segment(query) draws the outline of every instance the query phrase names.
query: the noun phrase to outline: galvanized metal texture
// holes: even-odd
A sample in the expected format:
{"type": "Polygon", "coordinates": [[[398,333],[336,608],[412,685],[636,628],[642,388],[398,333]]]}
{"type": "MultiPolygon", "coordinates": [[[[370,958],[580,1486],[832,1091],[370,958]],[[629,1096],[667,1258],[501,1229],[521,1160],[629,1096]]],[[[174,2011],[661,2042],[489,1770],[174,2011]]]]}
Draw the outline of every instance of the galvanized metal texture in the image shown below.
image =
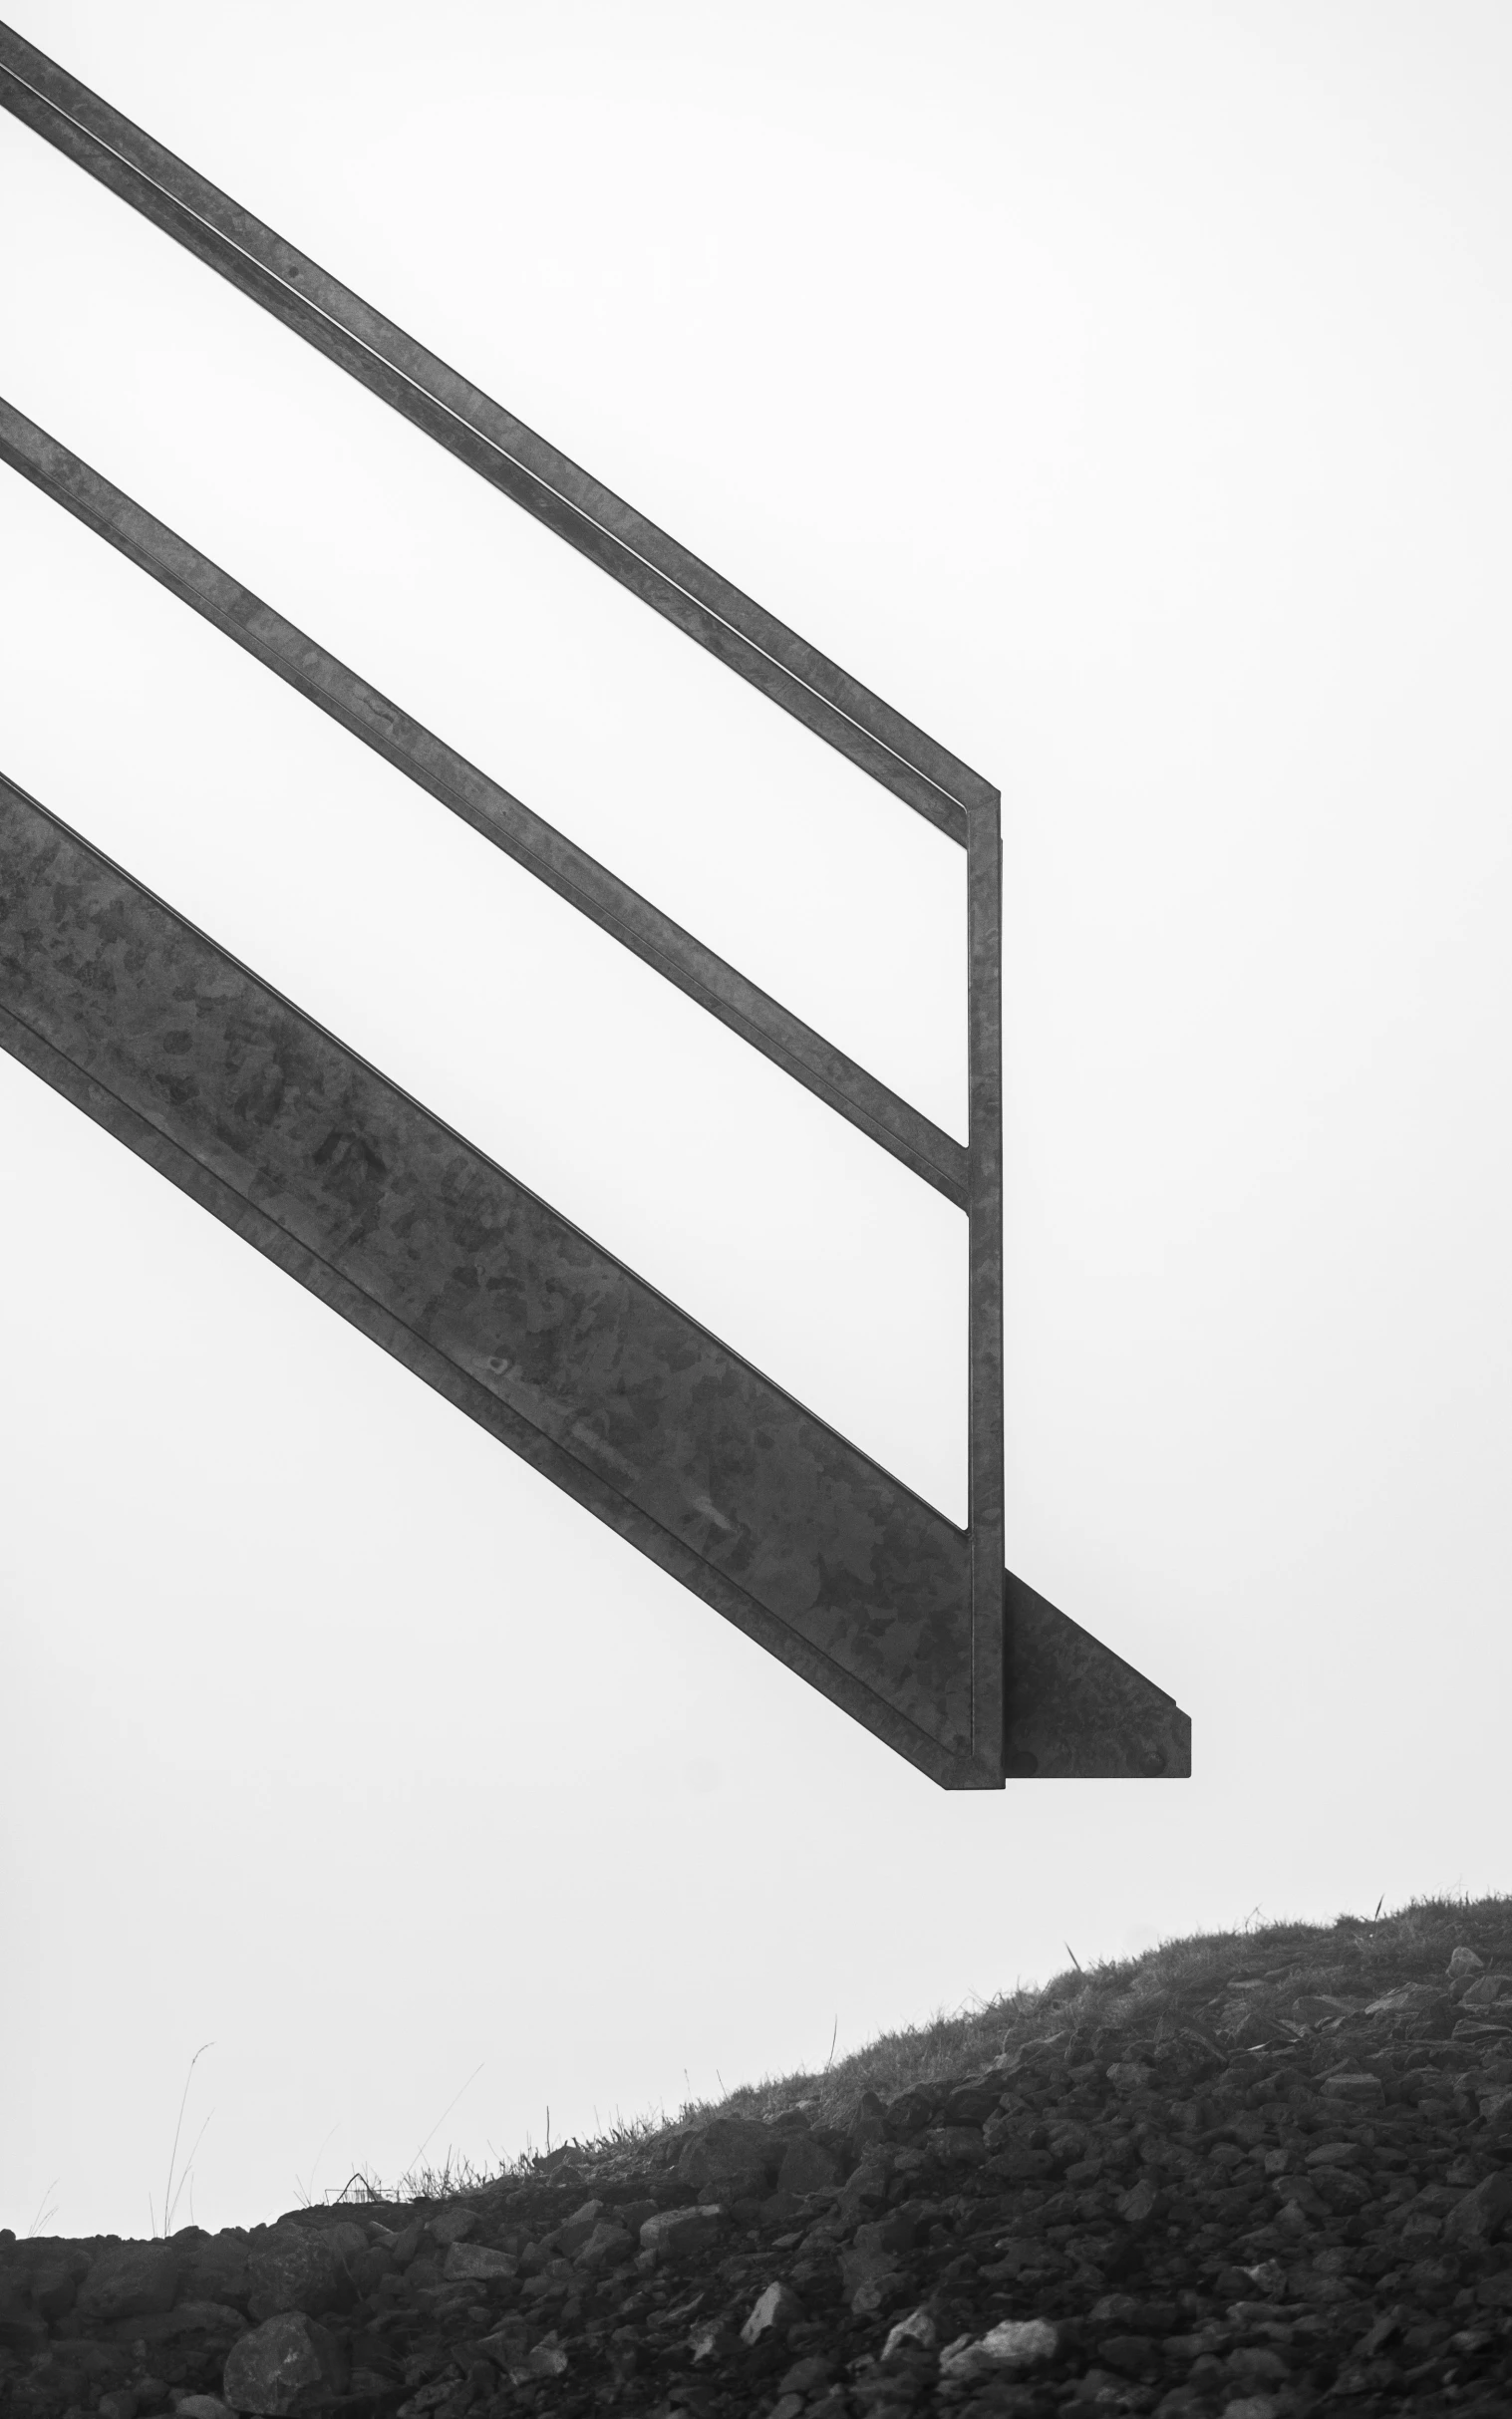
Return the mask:
{"type": "Polygon", "coordinates": [[[0,457],[275,674],[527,869],[950,1200],[965,1209],[968,1189],[966,1148],[545,821],[1,398],[0,457]]]}
{"type": "MultiPolygon", "coordinates": [[[[985,1762],[971,1736],[973,1671],[964,1618],[971,1581],[967,1536],[14,786],[0,777],[0,1042],[21,1061],[936,1781],[951,1787],[997,1786],[1004,1766],[985,1762]]],[[[1019,1592],[1031,1615],[1007,1737],[1016,1772],[1176,1772],[1185,1717],[1040,1598],[1019,1592]]]]}
{"type": "Polygon", "coordinates": [[[1005,1583],[1006,1630],[1009,1642],[1008,1706],[1004,1743],[1004,1770],[1007,1778],[1186,1778],[1191,1773],[1191,1721],[1173,1700],[1011,1573],[1005,1583]]]}
{"type": "Polygon", "coordinates": [[[966,809],[991,800],[989,783],[660,529],[9,28],[0,25],[0,104],[320,351],[952,837],[964,842],[966,809]]]}
{"type": "Polygon", "coordinates": [[[1002,1142],[1001,883],[1002,858],[998,799],[973,805],[968,818],[968,875],[969,1224],[968,1452],[974,1751],[984,1766],[998,1767],[1001,1755],[1005,1704],[1003,1572],[1005,1549],[1003,1304],[1004,1296],[1002,1142]]]}

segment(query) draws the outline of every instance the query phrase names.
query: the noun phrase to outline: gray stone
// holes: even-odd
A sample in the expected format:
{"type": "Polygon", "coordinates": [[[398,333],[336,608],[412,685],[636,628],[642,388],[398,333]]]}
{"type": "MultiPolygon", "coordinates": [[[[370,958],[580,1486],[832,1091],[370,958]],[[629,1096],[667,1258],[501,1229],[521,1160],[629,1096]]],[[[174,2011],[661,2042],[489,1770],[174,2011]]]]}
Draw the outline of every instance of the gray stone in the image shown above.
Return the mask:
{"type": "Polygon", "coordinates": [[[32,2277],[30,2296],[33,2308],[52,2324],[73,2310],[78,2297],[78,2281],[68,2266],[41,2268],[32,2277]]]}
{"type": "Polygon", "coordinates": [[[249,2310],[259,2321],[297,2310],[311,2316],[321,2316],[350,2295],[351,2287],[342,2257],[323,2232],[299,2226],[282,2227],[248,2259],[249,2310]]]}
{"type": "Polygon", "coordinates": [[[575,2255],[577,2266],[593,2270],[601,2267],[615,2265],[633,2252],[635,2240],[626,2227],[608,2218],[596,2224],[591,2234],[575,2255]]]}
{"type": "Polygon", "coordinates": [[[180,2293],[186,2297],[224,2304],[246,2305],[252,2288],[249,2271],[250,2247],[244,2230],[223,2230],[212,2236],[198,2236],[182,2246],[180,2238],[174,2238],[174,2248],[180,2258],[180,2293]]]}
{"type": "Polygon", "coordinates": [[[549,2238],[550,2244],[564,2256],[571,2258],[588,2240],[605,2215],[605,2204],[600,2199],[590,2199],[557,2228],[549,2238]]]}
{"type": "Polygon", "coordinates": [[[233,2306],[200,2300],[179,2301],[168,2311],[140,2315],[115,2323],[110,2330],[113,2340],[131,2342],[140,2340],[153,2347],[166,2343],[180,2349],[207,2351],[223,2358],[233,2343],[248,2329],[245,2315],[233,2306]]]}
{"type": "Polygon", "coordinates": [[[867,2153],[845,2182],[837,2209],[844,2223],[854,2226],[862,2209],[879,2205],[886,2200],[890,2180],[895,2170],[897,2154],[889,2148],[880,2147],[867,2153]]]}
{"type": "Polygon", "coordinates": [[[1463,2008],[1495,2005],[1499,2000],[1512,1994],[1512,1978],[1496,1973],[1486,1973],[1471,1982],[1460,1995],[1459,2003],[1463,2008]]]}
{"type": "Polygon", "coordinates": [[[222,2386],[223,2398],[233,2412],[259,2414],[261,2419],[288,2419],[288,2415],[320,2409],[345,2390],[348,2379],[347,2365],[337,2338],[302,2311],[288,2310],[272,2317],[242,2337],[227,2357],[222,2386]]]}
{"type": "Polygon", "coordinates": [[[1410,1982],[1401,1985],[1368,2002],[1364,2012],[1370,2016],[1426,2013],[1437,2005],[1448,2006],[1452,2003],[1440,1984],[1410,1982]]]}
{"type": "Polygon", "coordinates": [[[0,2310],[0,2351],[25,2361],[45,2351],[49,2340],[48,2324],[42,2317],[17,2305],[0,2310]]]}
{"type": "Polygon", "coordinates": [[[834,2375],[834,2363],[824,2354],[810,2353],[801,2357],[786,2370],[778,2381],[778,2394],[806,2397],[819,2391],[834,2375]]]}
{"type": "MultiPolygon", "coordinates": [[[[568,2367],[568,2355],[554,2331],[536,2344],[527,2354],[522,2365],[526,2379],[550,2379],[563,2375],[568,2367]]],[[[518,2377],[519,2370],[511,2370],[511,2376],[518,2377]]]]}
{"type": "Polygon", "coordinates": [[[711,2359],[724,2359],[733,2348],[736,2338],[728,2319],[723,2316],[695,2322],[687,2338],[687,2347],[695,2366],[711,2359]]]}
{"type": "Polygon", "coordinates": [[[967,2335],[956,2338],[941,2354],[940,2372],[942,2379],[969,2381],[1005,2372],[1014,2373],[1055,2359],[1059,2347],[1059,2333],[1054,2322],[1041,2318],[1002,2321],[978,2339],[967,2335]]]}
{"type": "Polygon", "coordinates": [[[1487,2242],[1512,2212],[1512,2176],[1504,2170],[1497,2170],[1468,2192],[1447,2215],[1443,2231],[1452,2240],[1468,2245],[1480,2245],[1487,2242]]]}
{"type": "Polygon", "coordinates": [[[221,2399],[211,2394],[195,2393],[181,2396],[174,2407],[174,2419],[233,2419],[230,2407],[221,2399]]]}
{"type": "Polygon", "coordinates": [[[1372,2106],[1381,2103],[1385,2094],[1379,2076],[1361,2071],[1346,2071],[1326,2076],[1320,2086],[1322,2097],[1355,2105],[1372,2106]]]}
{"type": "Polygon", "coordinates": [[[73,2315],[77,2327],[84,2329],[122,2319],[164,2311],[171,2307],[179,2281],[180,2257],[170,2244],[161,2242],[128,2243],[104,2252],[92,2265],[79,2291],[73,2315]]]}
{"type": "Polygon", "coordinates": [[[923,2147],[930,2158],[943,2164],[958,2167],[976,2167],[984,2165],[988,2154],[981,2128],[973,2126],[947,2125],[930,2129],[925,2133],[923,2147]]]}
{"type": "Polygon", "coordinates": [[[896,2141],[921,2133],[933,2120],[940,2106],[940,2093],[929,2088],[914,2086],[896,2096],[887,2106],[884,2113],[884,2127],[887,2138],[896,2141]]]}
{"type": "Polygon", "coordinates": [[[906,2346],[915,2345],[927,2350],[933,2348],[937,2339],[936,2323],[926,2307],[918,2306],[891,2326],[884,2342],[881,2356],[884,2362],[893,2357],[906,2346]]]}
{"type": "Polygon", "coordinates": [[[741,2329],[741,2340],[749,2349],[769,2336],[785,2332],[803,2316],[803,2305],[787,2284],[779,2280],[768,2285],[758,2297],[741,2329]]]}
{"type": "Polygon", "coordinates": [[[722,2226],[724,2213],[718,2209],[695,2208],[664,2211],[643,2223],[639,2237],[642,2253],[673,2262],[693,2257],[709,2243],[715,2240],[722,2226]]]}
{"type": "Polygon", "coordinates": [[[839,2182],[840,2162],[835,2155],[805,2133],[789,2137],[776,2178],[776,2189],[799,2197],[839,2182]]]}
{"type": "Polygon", "coordinates": [[[1138,2061],[1119,2061],[1110,2064],[1106,2070],[1106,2077],[1121,2095],[1142,2091],[1149,2083],[1154,2069],[1138,2061]]]}
{"type": "Polygon", "coordinates": [[[757,2168],[765,2179],[772,2177],[787,2145],[788,2136],[774,2136],[761,2124],[741,2118],[718,2118],[687,2141],[676,2170],[679,2181],[695,2188],[757,2168]]]}
{"type": "Polygon", "coordinates": [[[733,2171],[699,2187],[698,2198],[700,2205],[730,2207],[740,2202],[756,2202],[766,2198],[767,2171],[756,2166],[733,2171]]]}
{"type": "Polygon", "coordinates": [[[874,2317],[883,2313],[904,2296],[904,2280],[896,2271],[889,2269],[865,2278],[852,2293],[849,2304],[852,2314],[859,2317],[874,2317]]]}
{"type": "Polygon", "coordinates": [[[1451,1979],[1472,1976],[1484,1970],[1484,1961],[1470,1948],[1463,1946],[1456,1948],[1452,1954],[1446,1970],[1451,1979]]]}
{"type": "Polygon", "coordinates": [[[497,2281],[514,2277],[518,2271],[518,2261],[502,2252],[462,2241],[453,2241],[441,2273],[447,2282],[470,2280],[497,2281]]]}
{"type": "Polygon", "coordinates": [[[465,2240],[476,2230],[477,2220],[475,2213],[465,2209],[452,2209],[429,2221],[429,2230],[433,2240],[439,2246],[448,2247],[465,2240]]]}

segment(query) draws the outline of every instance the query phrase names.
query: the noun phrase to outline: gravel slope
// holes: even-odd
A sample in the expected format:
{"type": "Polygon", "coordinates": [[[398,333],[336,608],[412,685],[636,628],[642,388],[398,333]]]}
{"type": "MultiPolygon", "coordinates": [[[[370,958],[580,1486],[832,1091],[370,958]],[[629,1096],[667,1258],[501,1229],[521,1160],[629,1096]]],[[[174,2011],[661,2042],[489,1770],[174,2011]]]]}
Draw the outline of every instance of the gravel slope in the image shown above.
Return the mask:
{"type": "Polygon", "coordinates": [[[1383,1924],[1296,1927],[1180,1944],[1001,2007],[952,2041],[935,2032],[875,2046],[832,2076],[771,2085],[638,2143],[567,2152],[451,2199],[292,2211],[272,2225],[149,2244],[0,2239],[0,2411],[20,2419],[143,2419],[175,2405],[183,2419],[322,2411],[358,2419],[477,2419],[609,2409],[715,2419],[1103,2411],[1271,2419],[1314,2411],[1512,2414],[1512,1900],[1416,1908],[1383,1924]]]}

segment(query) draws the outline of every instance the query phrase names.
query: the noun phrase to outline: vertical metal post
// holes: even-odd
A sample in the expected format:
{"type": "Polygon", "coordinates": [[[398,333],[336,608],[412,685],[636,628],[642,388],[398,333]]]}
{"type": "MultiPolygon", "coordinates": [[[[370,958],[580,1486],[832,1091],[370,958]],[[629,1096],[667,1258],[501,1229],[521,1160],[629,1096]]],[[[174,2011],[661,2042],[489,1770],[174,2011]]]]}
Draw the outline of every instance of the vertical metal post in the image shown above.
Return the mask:
{"type": "Polygon", "coordinates": [[[968,808],[969,1122],[969,1509],[972,1615],[972,1760],[991,1786],[1002,1785],[1005,1707],[1005,1590],[1002,1037],[1002,862],[1000,800],[996,791],[989,801],[968,808]]]}

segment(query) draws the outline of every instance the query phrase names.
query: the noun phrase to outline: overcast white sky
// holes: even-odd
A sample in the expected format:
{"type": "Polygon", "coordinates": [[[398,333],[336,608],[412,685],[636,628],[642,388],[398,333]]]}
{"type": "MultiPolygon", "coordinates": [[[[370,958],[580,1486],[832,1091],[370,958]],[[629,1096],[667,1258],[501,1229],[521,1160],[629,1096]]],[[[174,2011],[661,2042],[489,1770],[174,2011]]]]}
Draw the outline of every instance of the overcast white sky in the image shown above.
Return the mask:
{"type": "MultiPolygon", "coordinates": [[[[1024,1784],[984,1797],[939,1793],[7,1058],[0,1056],[0,2225],[145,2234],[193,2050],[196,2220],[253,2223],[368,2166],[392,2181],[478,2066],[433,2143],[484,2160],[536,2141],[823,2058],[893,2024],[1196,1927],[1508,1886],[1509,1127],[1512,23],[1502,6],[837,0],[7,0],[9,21],[1001,785],[1005,794],[1010,1562],[1191,1710],[1197,1772],[1189,1785],[1024,1784]]],[[[954,1516],[964,1507],[964,1224],[956,1213],[45,501],[0,470],[0,766],[954,1516]]],[[[0,115],[0,391],[941,1120],[964,1130],[963,856],[12,121],[0,115]]]]}

